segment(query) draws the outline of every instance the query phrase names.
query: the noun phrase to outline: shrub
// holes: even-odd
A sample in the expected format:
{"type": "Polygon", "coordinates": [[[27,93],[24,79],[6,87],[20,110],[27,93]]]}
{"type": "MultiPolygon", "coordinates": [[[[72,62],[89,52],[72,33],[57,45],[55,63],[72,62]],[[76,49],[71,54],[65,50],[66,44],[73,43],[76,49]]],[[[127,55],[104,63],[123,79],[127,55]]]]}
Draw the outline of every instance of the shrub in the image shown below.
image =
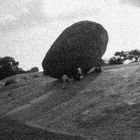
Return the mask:
{"type": "Polygon", "coordinates": [[[7,56],[6,57],[0,58],[0,80],[1,80],[7,77],[21,73],[25,73],[26,72],[17,66],[19,66],[19,62],[15,61],[15,59],[11,57],[7,56]]]}
{"type": "Polygon", "coordinates": [[[110,65],[119,64],[123,64],[123,59],[114,57],[111,57],[109,60],[108,64],[110,65]]]}
{"type": "Polygon", "coordinates": [[[6,57],[0,59],[0,80],[13,75],[16,74],[16,71],[18,67],[19,63],[18,62],[14,60],[14,58],[6,56],[6,57]]]}
{"type": "Polygon", "coordinates": [[[28,73],[39,72],[39,68],[38,67],[35,67],[31,68],[31,69],[26,72],[28,73]]]}

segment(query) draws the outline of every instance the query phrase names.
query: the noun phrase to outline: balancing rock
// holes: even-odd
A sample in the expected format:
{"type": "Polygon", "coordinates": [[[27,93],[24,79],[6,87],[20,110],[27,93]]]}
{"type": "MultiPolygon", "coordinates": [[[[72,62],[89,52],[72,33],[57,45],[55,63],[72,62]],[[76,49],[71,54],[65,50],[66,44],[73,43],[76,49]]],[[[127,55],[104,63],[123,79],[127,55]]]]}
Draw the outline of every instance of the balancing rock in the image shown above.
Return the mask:
{"type": "Polygon", "coordinates": [[[100,61],[102,57],[106,50],[108,41],[108,34],[107,32],[102,25],[99,24],[91,21],[81,21],[79,22],[74,24],[65,29],[56,40],[52,45],[48,51],[42,63],[42,66],[44,70],[44,75],[50,75],[50,76],[58,79],[62,77],[64,74],[70,77],[76,75],[77,71],[78,66],[79,67],[81,68],[83,73],[86,74],[90,69],[99,65],[100,65],[100,61]]]}

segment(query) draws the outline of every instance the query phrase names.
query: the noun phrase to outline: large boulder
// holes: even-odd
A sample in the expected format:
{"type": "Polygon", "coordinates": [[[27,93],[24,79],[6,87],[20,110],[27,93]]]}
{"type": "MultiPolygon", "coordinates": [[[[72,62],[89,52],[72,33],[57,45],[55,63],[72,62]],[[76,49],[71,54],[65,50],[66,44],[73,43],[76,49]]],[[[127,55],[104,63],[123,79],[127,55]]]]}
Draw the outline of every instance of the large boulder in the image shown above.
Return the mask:
{"type": "Polygon", "coordinates": [[[108,41],[108,36],[107,32],[103,27],[103,26],[97,23],[89,21],[81,21],[70,26],[64,30],[52,45],[48,51],[42,63],[42,66],[44,70],[44,74],[56,78],[60,78],[65,74],[69,76],[74,76],[77,72],[77,68],[80,67],[82,68],[84,74],[86,74],[91,68],[95,67],[100,64],[101,57],[102,57],[106,50],[108,41]]]}

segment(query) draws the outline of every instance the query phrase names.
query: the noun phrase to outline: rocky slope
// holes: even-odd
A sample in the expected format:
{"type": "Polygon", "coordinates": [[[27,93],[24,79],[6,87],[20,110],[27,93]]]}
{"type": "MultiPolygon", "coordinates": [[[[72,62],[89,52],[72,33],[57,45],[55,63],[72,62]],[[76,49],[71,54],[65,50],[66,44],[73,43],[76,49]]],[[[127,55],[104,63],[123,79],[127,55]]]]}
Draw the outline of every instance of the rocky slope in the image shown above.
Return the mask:
{"type": "Polygon", "coordinates": [[[25,137],[25,139],[28,139],[30,135],[34,133],[35,136],[31,139],[43,139],[47,138],[50,139],[57,140],[57,136],[60,135],[59,139],[75,139],[108,140],[140,140],[140,63],[134,63],[132,64],[124,65],[108,66],[103,68],[103,72],[100,74],[92,73],[87,76],[79,82],[68,82],[64,90],[63,87],[63,83],[52,78],[43,76],[44,75],[36,73],[25,75],[27,74],[18,75],[1,81],[1,85],[7,81],[5,80],[13,79],[14,82],[6,86],[1,86],[0,91],[0,136],[5,133],[10,132],[6,135],[12,136],[15,126],[25,137]],[[29,129],[29,134],[24,130],[29,129]],[[47,137],[50,132],[52,137],[47,137]],[[7,122],[11,122],[10,126],[7,122]],[[6,130],[10,128],[10,131],[6,130]]]}

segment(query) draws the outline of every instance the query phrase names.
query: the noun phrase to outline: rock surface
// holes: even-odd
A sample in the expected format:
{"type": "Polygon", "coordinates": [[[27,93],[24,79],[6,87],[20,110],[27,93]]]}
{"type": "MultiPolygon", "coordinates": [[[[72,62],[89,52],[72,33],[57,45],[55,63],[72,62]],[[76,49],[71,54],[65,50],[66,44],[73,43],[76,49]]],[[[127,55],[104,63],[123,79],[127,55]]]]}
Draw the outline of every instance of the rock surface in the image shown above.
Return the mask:
{"type": "Polygon", "coordinates": [[[8,131],[8,135],[17,135],[22,133],[29,139],[31,134],[36,135],[36,137],[41,139],[46,138],[49,131],[54,136],[51,140],[58,140],[57,135],[63,140],[63,138],[58,134],[62,134],[65,139],[71,139],[81,140],[86,138],[92,140],[140,140],[140,63],[134,63],[126,65],[121,65],[109,66],[103,67],[103,72],[99,74],[92,73],[83,78],[80,82],[75,81],[66,84],[66,88],[63,90],[63,83],[50,77],[41,75],[35,79],[33,75],[28,79],[23,80],[25,76],[29,77],[27,74],[17,75],[16,78],[21,79],[19,83],[14,83],[10,85],[0,88],[0,137],[3,133],[8,131]],[[13,120],[18,123],[13,124],[10,120],[13,120]],[[28,134],[26,130],[30,130],[28,134]],[[22,126],[19,124],[25,124],[22,126]],[[3,119],[5,120],[3,124],[3,119]]]}
{"type": "Polygon", "coordinates": [[[85,74],[93,67],[97,66],[100,62],[101,58],[105,52],[107,46],[108,40],[108,35],[106,30],[99,24],[94,22],[88,21],[82,21],[77,23],[76,23],[65,29],[52,45],[46,55],[42,63],[42,66],[44,70],[44,75],[49,75],[55,78],[61,78],[63,74],[65,74],[69,76],[74,76],[77,72],[77,68],[80,66],[85,74]]]}

